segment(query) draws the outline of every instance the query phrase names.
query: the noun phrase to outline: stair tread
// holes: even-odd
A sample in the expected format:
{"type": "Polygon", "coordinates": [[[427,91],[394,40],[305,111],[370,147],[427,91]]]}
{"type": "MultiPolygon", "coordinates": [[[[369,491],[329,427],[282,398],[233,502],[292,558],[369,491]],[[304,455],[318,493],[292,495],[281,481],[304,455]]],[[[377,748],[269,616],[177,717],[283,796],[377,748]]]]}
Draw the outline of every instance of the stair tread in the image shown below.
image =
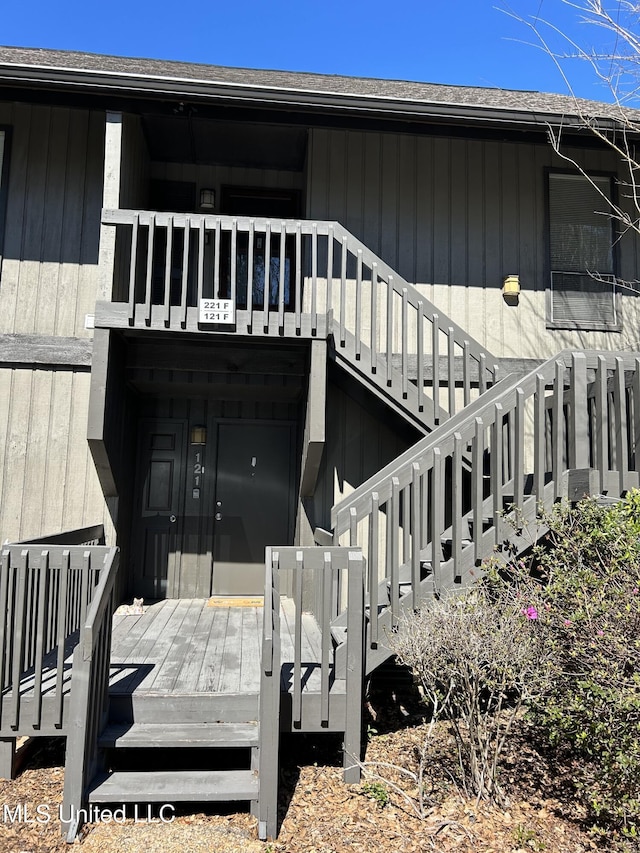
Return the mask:
{"type": "Polygon", "coordinates": [[[90,802],[192,802],[246,800],[256,799],[259,791],[259,781],[256,772],[251,770],[208,771],[196,770],[186,771],[119,771],[97,778],[92,785],[88,797],[90,802]]]}
{"type": "Polygon", "coordinates": [[[257,722],[239,723],[182,723],[124,722],[109,724],[100,736],[99,742],[101,747],[129,748],[142,747],[169,747],[173,746],[249,747],[257,746],[259,741],[259,731],[257,722]]]}

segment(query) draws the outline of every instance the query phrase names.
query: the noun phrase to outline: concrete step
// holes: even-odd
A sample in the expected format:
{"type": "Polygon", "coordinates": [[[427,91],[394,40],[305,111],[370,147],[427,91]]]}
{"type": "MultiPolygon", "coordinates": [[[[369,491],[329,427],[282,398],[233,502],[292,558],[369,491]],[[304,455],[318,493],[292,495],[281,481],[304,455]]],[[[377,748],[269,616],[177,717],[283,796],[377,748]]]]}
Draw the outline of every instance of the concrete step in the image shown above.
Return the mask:
{"type": "Polygon", "coordinates": [[[259,792],[259,780],[256,772],[251,770],[232,770],[226,771],[191,770],[187,771],[119,771],[97,777],[90,787],[88,798],[90,803],[164,803],[187,802],[220,802],[257,800],[259,792]]]}
{"type": "Polygon", "coordinates": [[[259,743],[259,727],[257,722],[245,723],[219,723],[211,724],[189,723],[174,724],[158,723],[133,723],[123,722],[109,724],[99,738],[99,746],[103,748],[188,748],[192,747],[207,748],[234,748],[257,747],[259,743]]]}

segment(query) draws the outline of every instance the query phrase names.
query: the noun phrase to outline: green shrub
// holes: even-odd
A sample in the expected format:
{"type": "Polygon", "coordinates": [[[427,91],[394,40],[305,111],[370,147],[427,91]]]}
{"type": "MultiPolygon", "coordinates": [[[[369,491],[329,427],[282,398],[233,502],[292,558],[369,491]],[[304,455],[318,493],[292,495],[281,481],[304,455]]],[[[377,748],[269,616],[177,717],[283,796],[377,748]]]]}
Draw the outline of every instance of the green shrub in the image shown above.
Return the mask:
{"type": "Polygon", "coordinates": [[[605,508],[589,498],[572,509],[563,503],[542,519],[549,529],[548,546],[537,549],[537,568],[544,586],[540,625],[555,661],[556,675],[544,700],[536,704],[536,719],[546,730],[553,744],[568,746],[582,758],[581,778],[577,780],[592,815],[604,826],[615,827],[633,837],[640,829],[640,492],[632,491],[621,503],[605,508]]]}

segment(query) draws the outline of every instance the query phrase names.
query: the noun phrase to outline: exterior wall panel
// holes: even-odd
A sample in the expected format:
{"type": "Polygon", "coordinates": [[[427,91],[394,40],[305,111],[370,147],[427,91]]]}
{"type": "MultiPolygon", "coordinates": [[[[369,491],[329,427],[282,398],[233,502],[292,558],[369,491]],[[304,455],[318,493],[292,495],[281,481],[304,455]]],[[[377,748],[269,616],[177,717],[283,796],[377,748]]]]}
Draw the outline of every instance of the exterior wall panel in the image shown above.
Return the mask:
{"type": "Polygon", "coordinates": [[[104,113],[32,105],[0,103],[0,123],[12,128],[12,147],[8,175],[7,223],[0,281],[0,333],[41,334],[68,336],[90,336],[84,328],[85,314],[92,313],[96,292],[99,228],[102,191],[104,113]]]}
{"type": "MultiPolygon", "coordinates": [[[[547,357],[566,347],[625,349],[637,346],[640,298],[628,292],[622,299],[623,329],[621,333],[546,329],[547,284],[545,187],[547,167],[569,168],[548,144],[483,141],[322,129],[311,131],[307,195],[307,218],[338,219],[409,281],[415,284],[439,307],[498,357],[547,357]],[[522,288],[519,306],[509,306],[503,301],[501,289],[505,275],[519,274],[522,288]]],[[[638,277],[638,241],[628,234],[619,241],[619,275],[630,282],[638,277]]],[[[616,162],[609,151],[586,149],[566,152],[581,161],[587,171],[613,171],[616,162]]]]}
{"type": "Polygon", "coordinates": [[[63,370],[0,369],[0,397],[3,401],[0,424],[0,541],[13,541],[104,522],[108,536],[111,532],[110,521],[86,440],[86,427],[90,377],[88,373],[63,370]]]}

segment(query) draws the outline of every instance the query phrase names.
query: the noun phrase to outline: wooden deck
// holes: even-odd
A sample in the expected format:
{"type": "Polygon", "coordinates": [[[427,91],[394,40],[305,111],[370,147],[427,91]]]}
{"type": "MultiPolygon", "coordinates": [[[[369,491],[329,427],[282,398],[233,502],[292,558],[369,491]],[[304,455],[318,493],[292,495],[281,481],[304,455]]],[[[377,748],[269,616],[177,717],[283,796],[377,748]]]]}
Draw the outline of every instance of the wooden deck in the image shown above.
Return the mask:
{"type": "MultiPolygon", "coordinates": [[[[110,681],[110,695],[186,695],[209,694],[223,695],[258,694],[260,689],[263,608],[252,606],[213,606],[204,599],[167,599],[149,605],[141,615],[114,615],[110,681]]],[[[318,662],[321,654],[321,633],[312,614],[303,614],[302,661],[307,670],[303,677],[303,692],[312,693],[320,690],[318,662]]],[[[280,612],[282,632],[282,656],[281,687],[283,692],[289,692],[289,679],[294,657],[294,605],[290,599],[282,599],[280,612]]],[[[335,680],[332,686],[333,692],[343,692],[344,680],[335,680]]]]}

